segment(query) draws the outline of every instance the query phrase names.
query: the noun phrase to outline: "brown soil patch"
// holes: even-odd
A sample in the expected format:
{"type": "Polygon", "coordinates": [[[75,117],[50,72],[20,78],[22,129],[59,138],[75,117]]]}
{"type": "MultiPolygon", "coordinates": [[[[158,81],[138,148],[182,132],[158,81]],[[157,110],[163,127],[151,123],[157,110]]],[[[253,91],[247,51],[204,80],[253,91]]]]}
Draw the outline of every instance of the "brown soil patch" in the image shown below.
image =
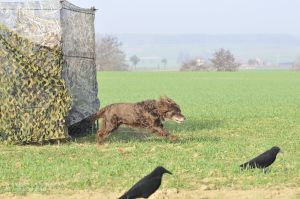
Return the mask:
{"type": "MultiPolygon", "coordinates": [[[[150,198],[153,199],[224,199],[231,199],[235,198],[242,199],[296,199],[300,198],[300,187],[298,188],[270,189],[262,189],[240,190],[232,190],[228,189],[218,190],[198,190],[188,191],[186,190],[182,191],[175,189],[161,190],[157,192],[150,198]]],[[[30,194],[23,196],[19,196],[11,194],[4,194],[0,195],[0,198],[7,199],[41,199],[39,198],[48,199],[55,199],[59,198],[70,199],[115,199],[123,193],[107,193],[103,191],[97,191],[81,190],[79,191],[65,191],[56,193],[44,194],[30,194]]]]}

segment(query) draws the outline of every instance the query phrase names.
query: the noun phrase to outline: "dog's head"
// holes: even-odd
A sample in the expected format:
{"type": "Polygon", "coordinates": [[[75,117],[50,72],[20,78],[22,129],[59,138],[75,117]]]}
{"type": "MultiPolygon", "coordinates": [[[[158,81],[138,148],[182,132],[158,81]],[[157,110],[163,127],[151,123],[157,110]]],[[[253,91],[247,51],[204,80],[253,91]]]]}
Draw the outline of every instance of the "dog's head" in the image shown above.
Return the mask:
{"type": "Polygon", "coordinates": [[[184,121],[185,119],[184,115],[181,114],[181,110],[179,106],[180,105],[177,105],[175,101],[167,97],[161,97],[158,102],[158,104],[160,115],[161,115],[163,120],[167,119],[170,120],[174,121],[178,123],[180,123],[184,121]]]}

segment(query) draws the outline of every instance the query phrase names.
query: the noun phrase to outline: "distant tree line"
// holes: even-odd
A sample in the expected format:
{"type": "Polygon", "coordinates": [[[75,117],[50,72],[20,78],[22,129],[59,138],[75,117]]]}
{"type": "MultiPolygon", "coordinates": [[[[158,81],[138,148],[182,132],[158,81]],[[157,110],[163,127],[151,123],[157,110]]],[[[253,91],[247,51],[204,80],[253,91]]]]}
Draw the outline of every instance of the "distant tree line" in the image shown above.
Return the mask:
{"type": "Polygon", "coordinates": [[[210,60],[210,64],[203,63],[205,62],[199,58],[195,58],[191,59],[188,60],[183,63],[180,70],[183,71],[196,71],[200,70],[205,71],[211,70],[222,71],[237,71],[240,65],[235,59],[234,55],[228,50],[222,48],[216,51],[215,51],[210,60]]]}
{"type": "MultiPolygon", "coordinates": [[[[98,36],[96,40],[96,64],[97,70],[108,71],[126,71],[130,69],[127,63],[126,59],[126,55],[122,49],[122,43],[117,39],[119,38],[109,35],[103,36],[98,36]]],[[[182,71],[200,71],[198,70],[207,71],[211,70],[222,71],[234,71],[238,70],[239,65],[236,61],[234,55],[228,50],[222,48],[214,52],[211,59],[209,64],[205,63],[203,59],[197,58],[193,58],[185,59],[180,69],[182,71]]],[[[137,55],[134,55],[129,58],[129,60],[132,64],[132,70],[136,70],[136,67],[141,60],[137,55]]],[[[165,70],[168,61],[165,57],[161,61],[165,70]]],[[[296,69],[299,65],[295,64],[296,69]]]]}
{"type": "MultiPolygon", "coordinates": [[[[124,51],[122,49],[122,44],[118,39],[117,37],[110,35],[106,35],[102,36],[98,35],[96,39],[96,44],[95,48],[96,52],[96,66],[97,70],[106,71],[119,71],[136,70],[138,64],[140,63],[141,59],[136,55],[131,56],[128,61],[131,63],[132,67],[131,67],[127,64],[126,55],[124,51]]],[[[167,58],[162,58],[161,62],[165,70],[166,70],[166,66],[168,62],[167,58]]]]}
{"type": "MultiPolygon", "coordinates": [[[[122,43],[117,39],[119,38],[109,35],[102,36],[98,36],[96,40],[96,64],[97,70],[108,71],[125,71],[130,69],[128,65],[126,61],[126,55],[122,49],[122,43]]],[[[210,60],[211,64],[204,63],[201,59],[197,58],[192,59],[188,59],[183,62],[180,70],[183,71],[213,70],[222,71],[236,71],[240,65],[235,61],[234,55],[228,50],[221,48],[215,52],[210,60]]],[[[136,65],[142,60],[136,55],[132,55],[129,59],[133,66],[131,69],[136,70],[136,65]]],[[[168,61],[165,57],[161,61],[165,70],[168,61]]]]}
{"type": "MultiPolygon", "coordinates": [[[[126,59],[126,55],[122,48],[122,44],[117,37],[110,35],[105,35],[103,36],[97,36],[95,49],[96,51],[96,64],[97,70],[115,71],[119,71],[136,70],[138,64],[140,63],[141,59],[136,55],[131,56],[127,61],[126,59]],[[132,67],[129,67],[128,62],[131,62],[132,67]]],[[[180,57],[181,66],[180,70],[183,71],[237,71],[240,65],[236,60],[233,54],[228,50],[222,48],[215,51],[212,56],[209,60],[209,62],[205,62],[202,58],[196,57],[191,58],[188,54],[182,54],[180,57]]],[[[255,59],[248,59],[248,66],[256,66],[263,65],[266,63],[262,60],[257,58],[255,59]]],[[[300,55],[295,61],[293,65],[292,70],[296,71],[300,71],[300,55]]],[[[165,70],[168,62],[166,58],[160,60],[165,70]]]]}

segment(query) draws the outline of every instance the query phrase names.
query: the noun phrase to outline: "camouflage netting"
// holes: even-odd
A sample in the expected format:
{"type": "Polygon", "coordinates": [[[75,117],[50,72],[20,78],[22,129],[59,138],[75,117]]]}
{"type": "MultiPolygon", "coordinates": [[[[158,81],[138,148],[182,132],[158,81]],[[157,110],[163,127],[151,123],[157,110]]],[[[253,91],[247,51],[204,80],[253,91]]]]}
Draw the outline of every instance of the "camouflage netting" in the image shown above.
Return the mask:
{"type": "Polygon", "coordinates": [[[21,37],[1,25],[0,28],[0,56],[1,68],[0,72],[1,78],[1,91],[0,124],[1,128],[5,134],[5,138],[10,142],[41,142],[45,140],[58,139],[66,138],[65,117],[68,113],[70,108],[70,98],[61,75],[62,64],[61,63],[61,49],[59,46],[52,48],[45,47],[34,43],[27,39],[21,37]]]}
{"type": "Polygon", "coordinates": [[[0,127],[0,132],[5,139],[11,142],[42,142],[48,140],[67,138],[67,127],[81,122],[97,111],[99,107],[99,101],[97,97],[97,88],[95,63],[94,24],[94,9],[81,9],[65,1],[53,0],[0,2],[0,127]]]}

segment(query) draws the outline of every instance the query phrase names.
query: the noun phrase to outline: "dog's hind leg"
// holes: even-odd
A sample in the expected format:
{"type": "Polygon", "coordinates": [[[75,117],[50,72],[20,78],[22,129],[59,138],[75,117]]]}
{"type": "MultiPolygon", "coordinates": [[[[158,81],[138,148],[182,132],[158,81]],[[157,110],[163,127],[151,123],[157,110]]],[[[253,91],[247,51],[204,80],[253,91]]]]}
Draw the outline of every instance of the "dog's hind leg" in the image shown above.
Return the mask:
{"type": "Polygon", "coordinates": [[[97,140],[98,144],[103,144],[104,142],[105,137],[109,136],[108,135],[112,133],[112,131],[116,129],[117,127],[115,128],[102,129],[97,132],[97,140]]]}
{"type": "Polygon", "coordinates": [[[104,142],[105,137],[106,137],[112,133],[112,131],[116,129],[116,128],[112,129],[101,129],[101,130],[97,132],[97,140],[98,144],[103,144],[104,142]]]}

